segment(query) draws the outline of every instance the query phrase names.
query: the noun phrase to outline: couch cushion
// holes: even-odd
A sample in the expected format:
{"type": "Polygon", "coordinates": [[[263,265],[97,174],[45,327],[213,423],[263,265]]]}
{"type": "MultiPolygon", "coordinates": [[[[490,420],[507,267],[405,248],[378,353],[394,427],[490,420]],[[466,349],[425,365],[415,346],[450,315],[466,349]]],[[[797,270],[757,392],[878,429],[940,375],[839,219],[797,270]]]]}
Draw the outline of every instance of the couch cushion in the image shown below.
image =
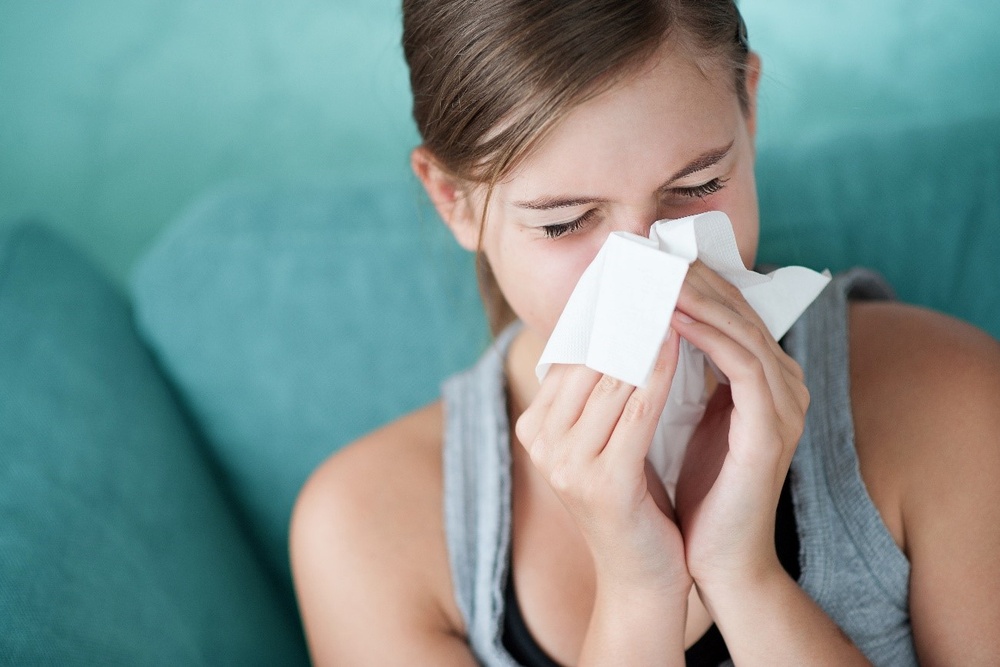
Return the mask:
{"type": "Polygon", "coordinates": [[[0,467],[0,664],[139,665],[306,664],[304,644],[292,604],[260,562],[195,433],[155,363],[136,334],[127,300],[80,256],[43,228],[32,225],[0,226],[0,467]]]}
{"type": "Polygon", "coordinates": [[[488,342],[470,259],[458,249],[432,211],[422,203],[416,183],[404,180],[334,186],[301,184],[281,186],[236,185],[211,194],[193,207],[141,261],[132,283],[139,326],[177,382],[208,437],[233,492],[240,499],[275,570],[290,583],[286,543],[289,517],[298,490],[315,465],[347,442],[385,422],[436,398],[440,379],[472,362],[488,342]]]}

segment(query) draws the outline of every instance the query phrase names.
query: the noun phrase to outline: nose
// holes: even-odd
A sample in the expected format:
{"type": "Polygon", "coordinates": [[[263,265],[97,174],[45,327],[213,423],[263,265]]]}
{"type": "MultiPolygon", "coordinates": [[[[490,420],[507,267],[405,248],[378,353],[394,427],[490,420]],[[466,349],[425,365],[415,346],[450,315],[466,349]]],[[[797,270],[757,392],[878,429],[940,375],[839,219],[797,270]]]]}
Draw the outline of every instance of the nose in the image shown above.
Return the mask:
{"type": "Polygon", "coordinates": [[[620,213],[620,219],[616,221],[615,230],[629,232],[644,237],[649,236],[651,226],[662,217],[657,203],[623,207],[620,213]]]}

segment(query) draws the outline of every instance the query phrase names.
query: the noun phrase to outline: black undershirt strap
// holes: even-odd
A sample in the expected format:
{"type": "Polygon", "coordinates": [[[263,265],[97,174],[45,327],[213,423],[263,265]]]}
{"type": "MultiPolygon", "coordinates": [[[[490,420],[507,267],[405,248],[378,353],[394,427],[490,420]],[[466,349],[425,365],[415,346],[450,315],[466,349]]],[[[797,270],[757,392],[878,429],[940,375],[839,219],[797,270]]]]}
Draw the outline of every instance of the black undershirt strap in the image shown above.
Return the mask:
{"type": "Polygon", "coordinates": [[[512,574],[508,573],[507,581],[505,589],[505,607],[503,636],[502,641],[509,654],[521,665],[525,667],[560,667],[536,642],[528,629],[521,612],[514,588],[512,574]]]}

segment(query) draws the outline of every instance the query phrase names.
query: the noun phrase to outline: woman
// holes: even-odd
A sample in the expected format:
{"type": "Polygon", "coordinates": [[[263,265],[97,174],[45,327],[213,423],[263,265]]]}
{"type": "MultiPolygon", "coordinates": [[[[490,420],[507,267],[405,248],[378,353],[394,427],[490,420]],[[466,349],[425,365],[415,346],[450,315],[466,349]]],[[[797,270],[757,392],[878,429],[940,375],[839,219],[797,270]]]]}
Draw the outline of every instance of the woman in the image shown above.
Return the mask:
{"type": "Polygon", "coordinates": [[[1000,653],[1000,559],[1000,486],[993,482],[1000,469],[1000,350],[991,337],[945,316],[887,301],[886,286],[865,271],[837,277],[779,346],[737,290],[701,263],[691,266],[651,379],[640,389],[579,366],[555,366],[539,385],[533,368],[576,282],[612,230],[646,235],[652,222],[717,209],[730,216],[744,263],[753,266],[758,240],[758,212],[753,171],[759,63],[733,0],[405,1],[404,39],[422,144],[413,152],[412,166],[457,242],[480,255],[481,283],[497,342],[475,368],[445,383],[444,398],[369,435],[323,463],[303,489],[293,517],[291,548],[296,587],[311,651],[317,664],[664,664],[716,664],[730,654],[735,664],[986,664],[1000,653]],[[674,505],[644,460],[666,397],[682,337],[706,353],[731,381],[727,387],[708,377],[712,399],[687,452],[674,505]]]}

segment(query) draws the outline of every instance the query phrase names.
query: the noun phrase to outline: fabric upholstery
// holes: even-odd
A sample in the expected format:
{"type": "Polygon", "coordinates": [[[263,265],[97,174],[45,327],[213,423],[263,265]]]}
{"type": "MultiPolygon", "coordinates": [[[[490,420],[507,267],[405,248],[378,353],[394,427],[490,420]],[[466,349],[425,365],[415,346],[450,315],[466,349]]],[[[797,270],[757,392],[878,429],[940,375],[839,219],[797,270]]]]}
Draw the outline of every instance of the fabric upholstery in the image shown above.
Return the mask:
{"type": "Polygon", "coordinates": [[[876,125],[866,130],[761,155],[759,170],[762,229],[760,260],[782,264],[796,263],[839,271],[858,264],[880,270],[904,301],[927,306],[965,319],[1000,337],[1000,172],[1000,114],[970,120],[903,127],[876,125]]]}
{"type": "Polygon", "coordinates": [[[14,665],[189,665],[306,664],[304,645],[293,604],[255,554],[235,506],[220,485],[198,436],[135,330],[127,298],[78,253],[41,226],[20,224],[0,228],[0,663],[14,665]]]}
{"type": "Polygon", "coordinates": [[[470,258],[459,251],[410,181],[373,182],[351,186],[232,186],[207,197],[180,220],[140,264],[132,284],[139,326],[182,391],[213,447],[225,479],[249,515],[263,551],[280,576],[288,579],[287,528],[293,501],[307,474],[324,458],[350,440],[405,412],[436,398],[440,379],[472,362],[488,342],[470,258]]]}

